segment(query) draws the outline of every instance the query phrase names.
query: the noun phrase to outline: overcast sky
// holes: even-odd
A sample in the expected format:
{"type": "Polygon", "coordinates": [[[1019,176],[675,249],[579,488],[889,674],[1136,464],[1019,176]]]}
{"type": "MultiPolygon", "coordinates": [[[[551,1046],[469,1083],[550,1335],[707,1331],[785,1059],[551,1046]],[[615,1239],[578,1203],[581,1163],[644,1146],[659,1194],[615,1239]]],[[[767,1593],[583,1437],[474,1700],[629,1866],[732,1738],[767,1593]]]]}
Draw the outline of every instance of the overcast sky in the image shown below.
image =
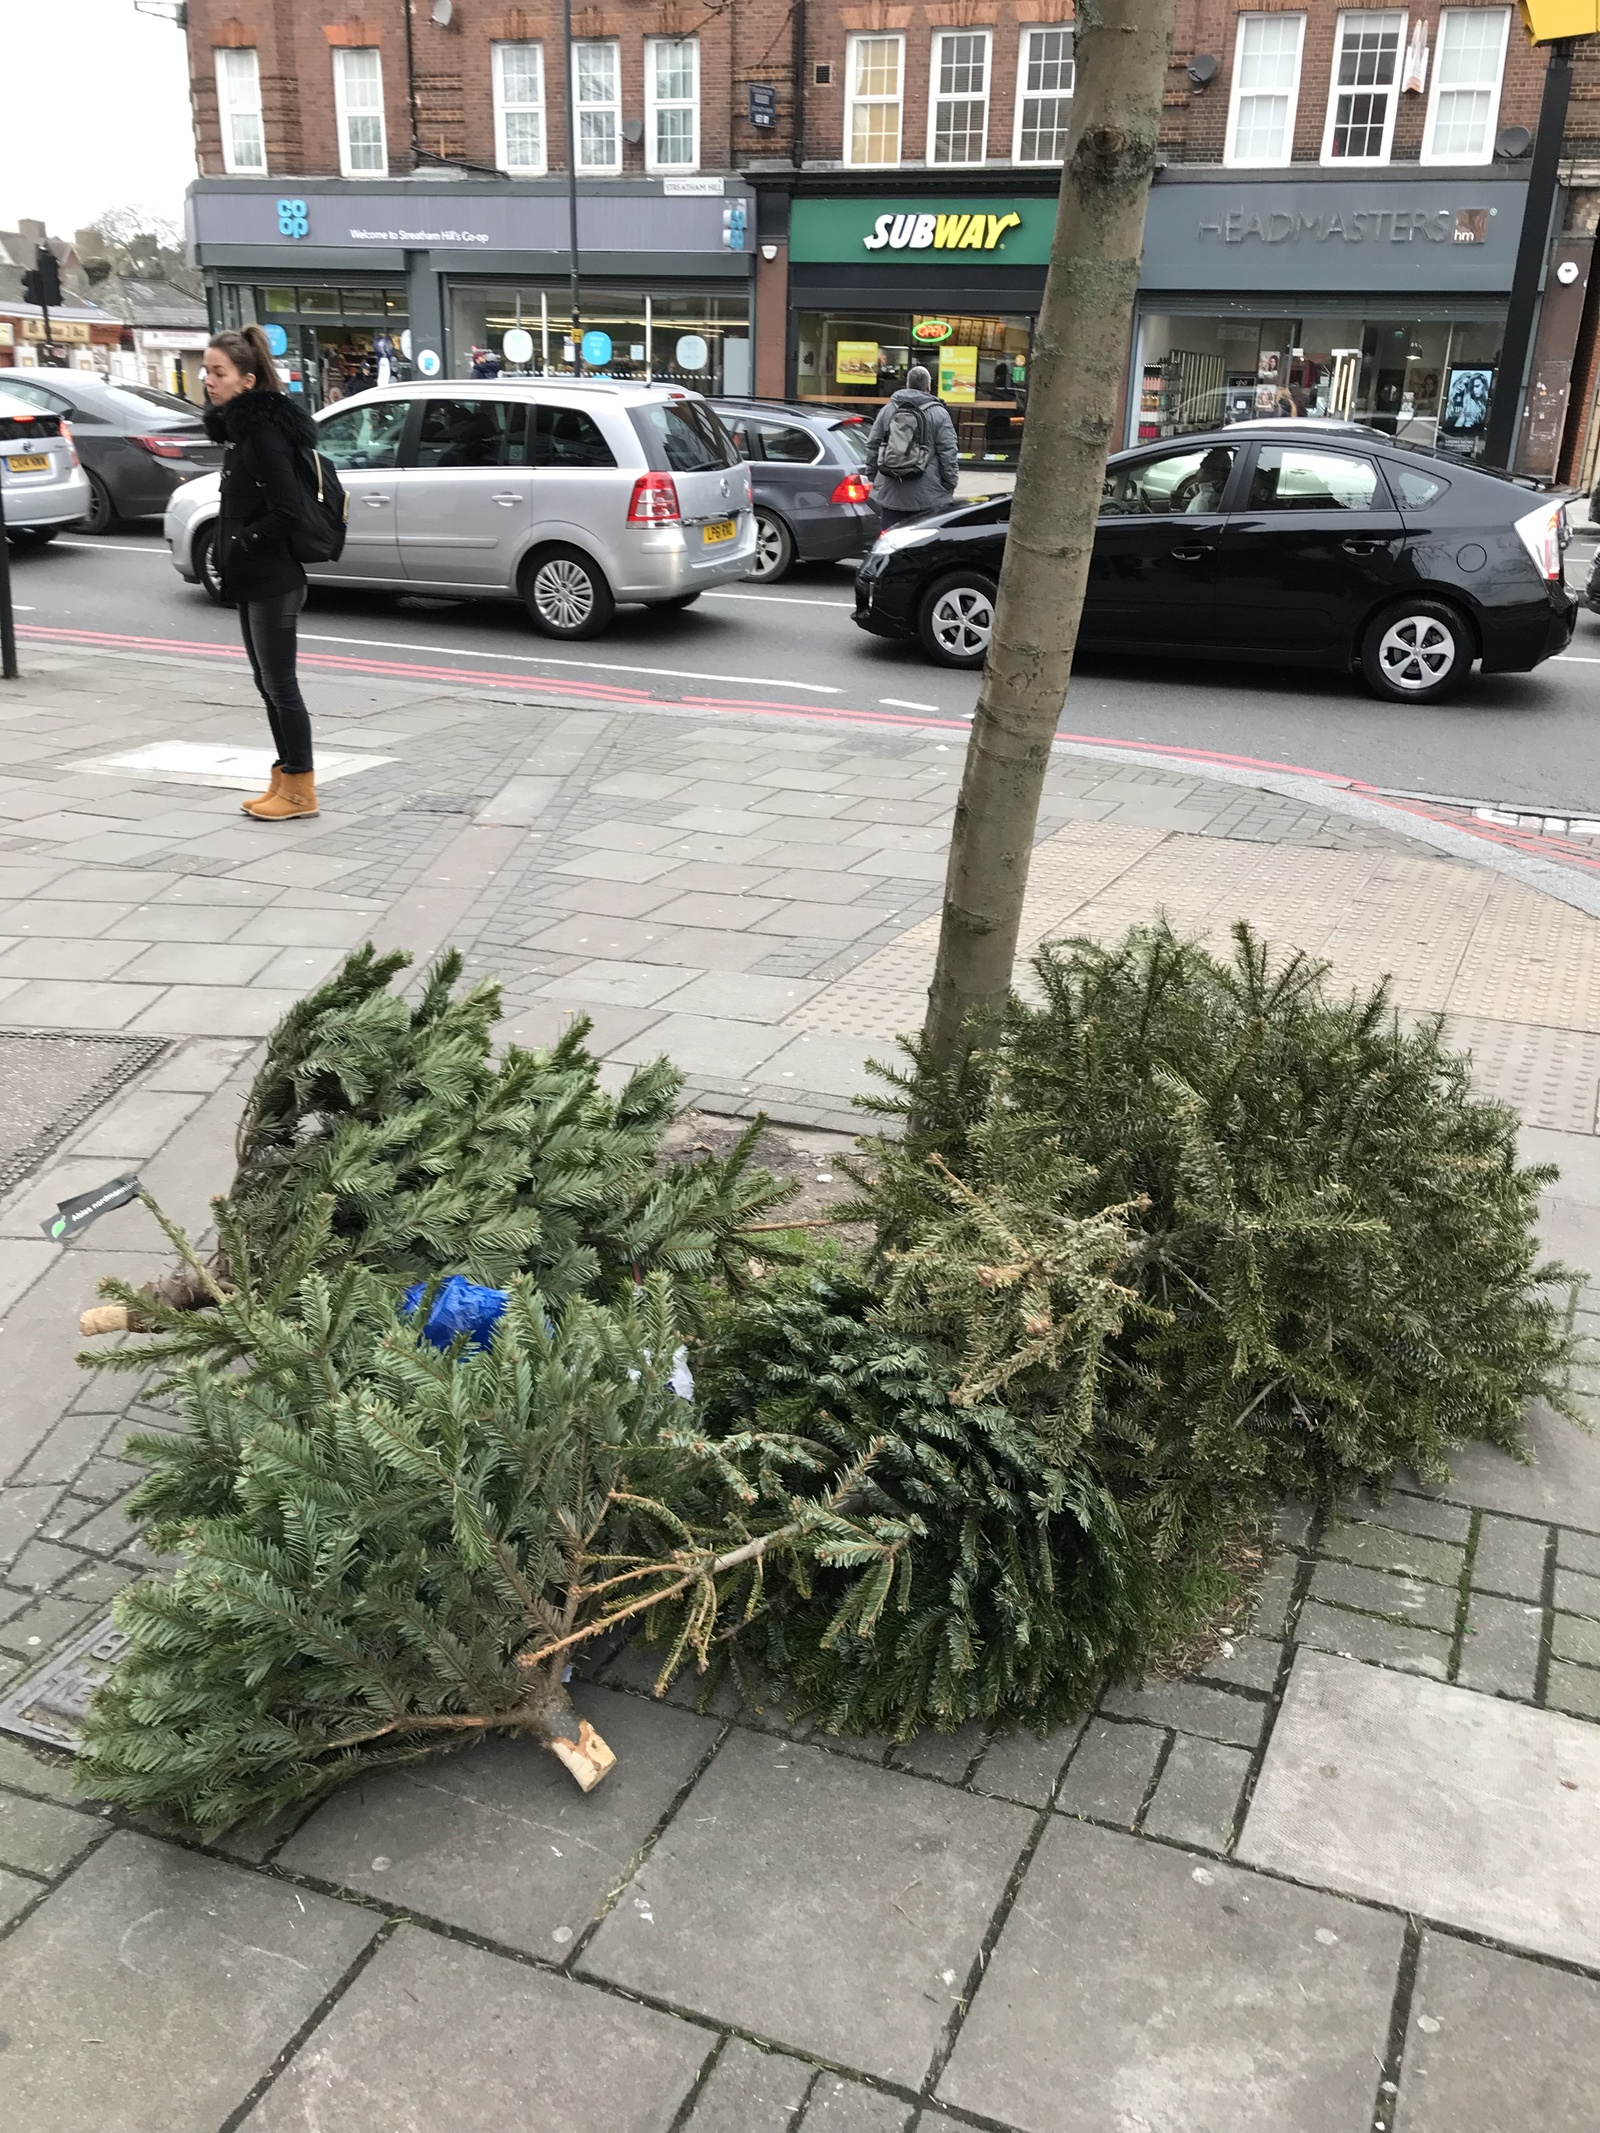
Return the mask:
{"type": "Polygon", "coordinates": [[[0,128],[0,227],[15,228],[20,217],[43,218],[53,234],[68,236],[109,207],[133,206],[181,222],[185,186],[195,174],[184,34],[170,21],[136,12],[132,0],[73,0],[56,11],[36,10],[26,24],[14,17],[5,74],[9,83],[0,128]]]}

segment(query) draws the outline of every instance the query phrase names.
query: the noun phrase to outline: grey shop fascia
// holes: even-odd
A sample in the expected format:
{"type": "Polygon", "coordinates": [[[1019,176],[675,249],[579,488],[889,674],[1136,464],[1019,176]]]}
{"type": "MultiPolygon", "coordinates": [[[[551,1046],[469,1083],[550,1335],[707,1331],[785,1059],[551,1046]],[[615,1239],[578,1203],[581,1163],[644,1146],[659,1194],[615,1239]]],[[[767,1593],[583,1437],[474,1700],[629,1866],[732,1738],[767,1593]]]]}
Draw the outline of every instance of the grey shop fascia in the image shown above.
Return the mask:
{"type": "Polygon", "coordinates": [[[1495,371],[1527,197],[1527,167],[1501,164],[1464,170],[1394,167],[1362,177],[1302,168],[1264,174],[1168,170],[1153,186],[1147,218],[1137,317],[1130,345],[1125,443],[1153,441],[1252,413],[1353,413],[1420,441],[1471,448],[1477,438],[1465,410],[1481,410],[1495,371]]]}
{"type": "MultiPolygon", "coordinates": [[[[321,284],[363,302],[362,290],[393,292],[403,288],[413,354],[438,356],[440,376],[464,375],[468,351],[451,346],[451,291],[465,283],[563,284],[570,270],[566,179],[497,180],[474,175],[451,179],[427,177],[378,180],[207,178],[192,183],[186,200],[187,237],[197,264],[204,269],[215,323],[233,323],[225,292],[246,284],[321,284]]],[[[737,178],[713,176],[579,180],[578,247],[583,282],[600,290],[658,288],[739,298],[750,291],[755,229],[754,196],[737,178]],[[743,248],[729,248],[729,220],[743,248]]],[[[565,292],[549,309],[565,323],[565,292]]]]}

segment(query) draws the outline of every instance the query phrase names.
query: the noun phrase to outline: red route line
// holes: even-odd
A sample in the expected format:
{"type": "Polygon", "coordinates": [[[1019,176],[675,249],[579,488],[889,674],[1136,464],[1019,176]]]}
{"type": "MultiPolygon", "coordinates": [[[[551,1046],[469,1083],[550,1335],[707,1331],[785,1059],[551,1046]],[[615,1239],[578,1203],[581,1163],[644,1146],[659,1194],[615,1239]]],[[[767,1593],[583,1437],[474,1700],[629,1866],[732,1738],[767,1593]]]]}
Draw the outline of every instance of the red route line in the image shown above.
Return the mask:
{"type": "MultiPolygon", "coordinates": [[[[479,685],[503,691],[510,687],[549,689],[619,704],[669,703],[700,710],[826,724],[863,724],[902,728],[966,731],[968,719],[858,708],[694,695],[665,699],[627,686],[471,669],[302,650],[300,663],[325,671],[384,675],[393,678],[479,685]]],[[[1061,742],[1161,757],[1184,763],[1280,773],[1352,793],[1392,812],[1450,827],[1482,841],[1593,873],[1600,872],[1600,855],[1563,840],[1455,815],[1423,802],[1392,798],[1363,781],[1295,764],[1194,747],[1057,731],[1054,738],[1061,742]]],[[[191,655],[243,662],[243,646],[36,625],[18,625],[19,638],[191,655]]]]}

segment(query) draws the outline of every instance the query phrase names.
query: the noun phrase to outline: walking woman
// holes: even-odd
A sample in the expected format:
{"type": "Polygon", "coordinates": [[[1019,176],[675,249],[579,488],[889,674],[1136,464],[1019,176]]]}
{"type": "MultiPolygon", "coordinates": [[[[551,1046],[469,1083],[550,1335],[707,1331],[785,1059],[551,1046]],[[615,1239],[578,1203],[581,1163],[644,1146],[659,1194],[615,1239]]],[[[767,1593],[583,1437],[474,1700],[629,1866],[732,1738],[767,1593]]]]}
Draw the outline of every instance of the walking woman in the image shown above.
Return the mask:
{"type": "Polygon", "coordinates": [[[224,601],[237,607],[254,679],[266,707],[275,753],[268,792],[241,803],[246,814],[265,822],[316,816],[310,719],[296,678],[297,620],[306,598],[306,576],[290,545],[301,478],[297,462],[316,442],[315,428],[299,401],[283,390],[262,328],[252,325],[216,334],[205,352],[206,430],[224,448],[216,558],[224,601]]]}

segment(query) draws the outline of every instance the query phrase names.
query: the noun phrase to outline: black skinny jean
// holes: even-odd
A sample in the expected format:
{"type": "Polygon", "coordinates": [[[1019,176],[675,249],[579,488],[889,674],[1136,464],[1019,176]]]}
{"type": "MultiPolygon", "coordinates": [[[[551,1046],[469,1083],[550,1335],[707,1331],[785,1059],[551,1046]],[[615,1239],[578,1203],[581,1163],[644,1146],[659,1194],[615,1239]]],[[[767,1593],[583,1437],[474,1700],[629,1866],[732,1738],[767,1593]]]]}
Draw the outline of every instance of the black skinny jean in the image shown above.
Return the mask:
{"type": "Polygon", "coordinates": [[[296,677],[297,620],[307,597],[303,586],[289,592],[239,604],[242,635],[257,687],[265,702],[278,763],[287,775],[310,775],[313,770],[311,723],[296,677]]]}

